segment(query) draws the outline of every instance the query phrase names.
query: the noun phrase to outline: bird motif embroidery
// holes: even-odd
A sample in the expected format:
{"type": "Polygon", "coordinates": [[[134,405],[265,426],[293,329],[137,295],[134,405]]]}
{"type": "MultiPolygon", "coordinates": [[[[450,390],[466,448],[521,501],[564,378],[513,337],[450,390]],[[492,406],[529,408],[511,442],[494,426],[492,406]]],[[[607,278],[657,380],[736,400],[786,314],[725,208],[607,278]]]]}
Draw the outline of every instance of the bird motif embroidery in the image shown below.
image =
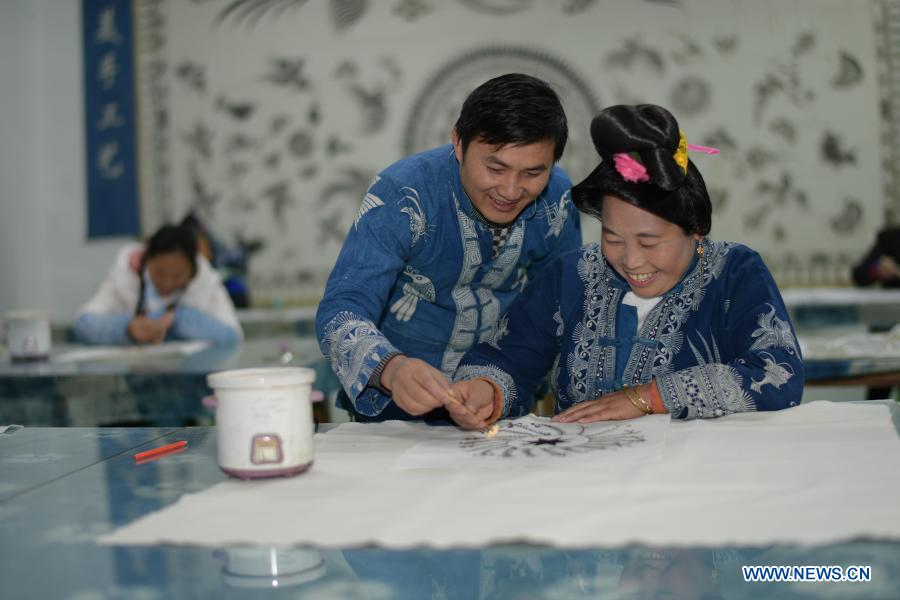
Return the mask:
{"type": "Polygon", "coordinates": [[[791,367],[788,363],[778,363],[772,355],[766,352],[759,353],[765,363],[764,367],[765,375],[760,381],[752,380],[750,387],[752,391],[761,392],[762,386],[768,384],[772,385],[777,389],[790,380],[794,373],[791,367]]]}
{"type": "Polygon", "coordinates": [[[435,288],[431,280],[417,271],[414,267],[407,266],[402,275],[409,278],[410,282],[404,284],[402,289],[403,295],[391,306],[390,310],[398,321],[409,321],[415,313],[419,299],[423,299],[429,302],[434,302],[436,298],[436,293],[435,288]]]}
{"type": "Polygon", "coordinates": [[[758,328],[751,333],[754,340],[750,350],[770,348],[784,348],[792,355],[797,355],[796,340],[788,322],[777,317],[775,307],[768,303],[771,311],[767,313],[759,313],[758,318],[758,328]]]}
{"type": "Polygon", "coordinates": [[[416,189],[408,187],[404,187],[400,190],[404,192],[403,200],[410,202],[412,205],[400,209],[401,212],[407,214],[410,220],[410,230],[412,237],[410,246],[414,246],[421,237],[426,234],[428,228],[424,213],[419,202],[419,196],[416,189]]]}
{"type": "Polygon", "coordinates": [[[548,202],[543,211],[548,223],[548,230],[544,238],[552,236],[559,237],[566,223],[569,216],[569,210],[567,202],[570,196],[570,192],[566,191],[561,197],[557,205],[548,202]]]}

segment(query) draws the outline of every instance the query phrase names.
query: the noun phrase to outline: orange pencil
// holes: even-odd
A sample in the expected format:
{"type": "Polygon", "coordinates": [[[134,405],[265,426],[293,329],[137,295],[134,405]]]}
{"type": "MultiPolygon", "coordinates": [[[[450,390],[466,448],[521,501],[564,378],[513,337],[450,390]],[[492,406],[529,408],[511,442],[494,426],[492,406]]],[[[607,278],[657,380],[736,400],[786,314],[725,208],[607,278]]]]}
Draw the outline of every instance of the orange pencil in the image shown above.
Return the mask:
{"type": "Polygon", "coordinates": [[[187,445],[187,441],[183,440],[145,451],[140,452],[134,455],[133,457],[135,461],[141,461],[177,450],[183,448],[187,445]]]}

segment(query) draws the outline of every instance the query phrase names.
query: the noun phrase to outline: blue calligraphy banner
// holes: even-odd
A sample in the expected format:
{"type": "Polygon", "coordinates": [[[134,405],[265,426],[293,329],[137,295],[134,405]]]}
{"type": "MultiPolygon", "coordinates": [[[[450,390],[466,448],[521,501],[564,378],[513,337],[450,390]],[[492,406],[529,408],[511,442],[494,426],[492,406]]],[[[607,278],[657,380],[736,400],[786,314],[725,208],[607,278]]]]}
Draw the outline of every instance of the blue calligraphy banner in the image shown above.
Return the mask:
{"type": "Polygon", "coordinates": [[[135,97],[131,0],[82,0],[82,25],[84,60],[85,121],[88,238],[138,234],[140,230],[135,97]]]}

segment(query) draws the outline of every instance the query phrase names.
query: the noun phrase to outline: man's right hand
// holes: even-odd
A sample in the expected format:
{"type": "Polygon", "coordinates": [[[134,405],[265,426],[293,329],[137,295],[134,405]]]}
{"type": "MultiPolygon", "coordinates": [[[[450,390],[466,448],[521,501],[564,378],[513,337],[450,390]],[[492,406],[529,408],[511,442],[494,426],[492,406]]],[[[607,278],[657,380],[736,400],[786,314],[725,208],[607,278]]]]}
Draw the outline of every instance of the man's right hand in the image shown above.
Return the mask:
{"type": "Polygon", "coordinates": [[[403,355],[397,355],[390,359],[383,370],[380,382],[383,387],[391,392],[393,400],[401,409],[414,416],[420,416],[434,409],[445,405],[450,384],[440,371],[420,359],[411,358],[403,355]]]}

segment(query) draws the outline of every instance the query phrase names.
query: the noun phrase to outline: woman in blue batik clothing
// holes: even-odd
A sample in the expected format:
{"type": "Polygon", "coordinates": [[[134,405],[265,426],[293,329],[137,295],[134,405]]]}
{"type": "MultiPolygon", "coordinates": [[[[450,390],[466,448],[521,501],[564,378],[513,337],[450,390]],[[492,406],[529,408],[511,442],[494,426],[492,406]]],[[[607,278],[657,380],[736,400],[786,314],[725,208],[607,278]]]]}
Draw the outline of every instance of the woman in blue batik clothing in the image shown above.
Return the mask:
{"type": "Polygon", "coordinates": [[[673,115],[656,105],[616,106],[605,109],[592,121],[591,136],[603,162],[571,192],[577,208],[602,220],[602,241],[562,255],[526,288],[501,321],[502,336],[472,349],[461,362],[451,391],[461,404],[447,407],[461,427],[475,428],[504,416],[518,416],[529,411],[537,384],[550,372],[556,398],[556,421],[585,423],[613,419],[628,419],[654,413],[669,413],[676,418],[714,417],[743,411],[780,409],[800,403],[804,378],[799,345],[777,286],[759,255],[743,245],[706,239],[711,227],[711,204],[703,178],[688,156],[689,149],[715,153],[715,149],[688,145],[673,115]]]}

